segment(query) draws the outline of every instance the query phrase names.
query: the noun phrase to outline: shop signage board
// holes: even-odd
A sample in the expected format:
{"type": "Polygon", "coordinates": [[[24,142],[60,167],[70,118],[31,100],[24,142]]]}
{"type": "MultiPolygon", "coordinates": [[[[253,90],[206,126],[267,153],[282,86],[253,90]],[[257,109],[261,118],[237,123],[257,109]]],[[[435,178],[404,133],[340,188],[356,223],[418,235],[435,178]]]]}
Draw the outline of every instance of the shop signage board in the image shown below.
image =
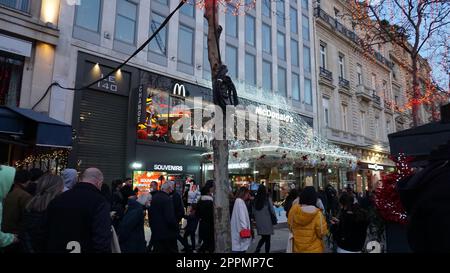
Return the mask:
{"type": "MultiPolygon", "coordinates": [[[[119,70],[114,73],[105,79],[90,87],[90,88],[105,92],[128,96],[130,91],[131,75],[130,73],[123,70],[119,70]]],[[[85,83],[92,82],[104,77],[112,71],[113,71],[113,68],[98,63],[86,62],[86,71],[88,71],[88,76],[85,83]]]]}
{"type": "Polygon", "coordinates": [[[273,111],[268,109],[264,107],[259,106],[258,108],[257,106],[255,113],[258,115],[264,116],[268,118],[276,119],[280,121],[283,121],[287,123],[293,123],[294,119],[293,117],[287,114],[283,114],[276,111],[273,111]]]}
{"type": "MultiPolygon", "coordinates": [[[[228,169],[246,169],[250,167],[249,163],[245,163],[247,162],[243,163],[231,163],[228,165],[228,169]]],[[[205,167],[205,169],[209,171],[210,170],[214,170],[214,166],[211,164],[207,164],[205,167]]]]}
{"type": "Polygon", "coordinates": [[[377,164],[368,164],[368,168],[374,170],[384,170],[384,167],[377,164]]]}
{"type": "Polygon", "coordinates": [[[32,43],[28,41],[23,40],[8,36],[0,34],[0,50],[15,54],[26,57],[31,57],[32,43]]]}
{"type": "Polygon", "coordinates": [[[156,171],[178,171],[182,172],[184,169],[184,167],[180,165],[168,165],[158,164],[154,164],[153,169],[156,171]]]}

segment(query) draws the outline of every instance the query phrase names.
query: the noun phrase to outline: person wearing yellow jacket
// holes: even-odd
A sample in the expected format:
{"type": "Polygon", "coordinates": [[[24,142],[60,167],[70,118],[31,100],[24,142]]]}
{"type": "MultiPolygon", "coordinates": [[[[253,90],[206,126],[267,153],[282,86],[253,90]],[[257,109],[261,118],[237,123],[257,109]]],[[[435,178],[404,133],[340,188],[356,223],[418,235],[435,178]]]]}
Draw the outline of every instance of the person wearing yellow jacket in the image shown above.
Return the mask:
{"type": "Polygon", "coordinates": [[[315,206],[317,201],[317,194],[314,187],[308,186],[301,192],[299,199],[299,204],[294,204],[290,210],[288,216],[288,226],[293,235],[292,250],[293,253],[323,253],[325,249],[323,242],[324,236],[328,234],[328,229],[325,217],[324,216],[320,209],[315,206]]]}
{"type": "MultiPolygon", "coordinates": [[[[3,214],[3,200],[7,194],[10,190],[14,181],[15,172],[16,172],[14,168],[6,166],[0,165],[0,226],[1,226],[3,214]]],[[[5,233],[0,230],[0,248],[6,247],[14,243],[18,242],[16,235],[9,233],[5,233]]]]}

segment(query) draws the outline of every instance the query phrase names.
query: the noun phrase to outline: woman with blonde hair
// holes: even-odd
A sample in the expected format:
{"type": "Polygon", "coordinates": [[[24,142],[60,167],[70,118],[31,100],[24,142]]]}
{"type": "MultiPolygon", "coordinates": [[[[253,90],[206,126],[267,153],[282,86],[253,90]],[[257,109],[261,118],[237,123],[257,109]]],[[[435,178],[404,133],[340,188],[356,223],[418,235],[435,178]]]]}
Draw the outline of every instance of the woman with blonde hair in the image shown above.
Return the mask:
{"type": "Polygon", "coordinates": [[[58,195],[63,192],[64,186],[63,179],[59,176],[50,174],[46,174],[38,180],[36,194],[27,205],[25,212],[23,233],[21,237],[23,241],[23,245],[25,252],[31,253],[42,252],[44,251],[45,239],[45,223],[47,207],[52,200],[58,195]]]}

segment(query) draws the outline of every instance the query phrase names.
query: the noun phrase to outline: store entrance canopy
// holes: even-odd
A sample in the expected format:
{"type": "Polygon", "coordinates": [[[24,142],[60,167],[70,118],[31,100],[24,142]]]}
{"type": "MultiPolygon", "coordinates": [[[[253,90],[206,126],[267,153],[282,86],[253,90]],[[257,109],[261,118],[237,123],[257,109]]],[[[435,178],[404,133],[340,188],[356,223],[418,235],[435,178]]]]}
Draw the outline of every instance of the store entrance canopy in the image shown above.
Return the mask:
{"type": "Polygon", "coordinates": [[[72,127],[69,125],[32,110],[15,107],[4,106],[0,106],[0,141],[3,140],[13,139],[17,141],[33,145],[45,147],[49,147],[70,148],[72,145],[72,127]]]}

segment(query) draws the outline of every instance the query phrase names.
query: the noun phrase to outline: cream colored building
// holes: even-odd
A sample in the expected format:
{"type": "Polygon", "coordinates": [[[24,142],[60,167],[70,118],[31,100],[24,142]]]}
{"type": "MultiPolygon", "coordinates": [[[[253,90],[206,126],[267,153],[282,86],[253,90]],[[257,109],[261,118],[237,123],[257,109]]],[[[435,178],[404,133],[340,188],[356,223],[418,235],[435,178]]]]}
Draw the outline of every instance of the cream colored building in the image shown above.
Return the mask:
{"type": "MultiPolygon", "coordinates": [[[[347,14],[345,1],[333,0],[316,2],[315,13],[315,49],[318,80],[317,92],[319,129],[322,135],[358,157],[360,161],[356,172],[350,171],[340,175],[340,186],[353,185],[357,191],[374,188],[382,173],[394,164],[388,158],[389,152],[388,139],[387,135],[394,132],[400,126],[396,126],[396,119],[399,114],[395,113],[391,103],[397,95],[397,99],[405,102],[403,82],[395,82],[392,78],[392,69],[394,65],[389,56],[389,49],[385,46],[381,46],[371,53],[364,52],[358,45],[360,41],[358,29],[342,15],[347,14]],[[393,83],[398,83],[397,87],[393,90],[393,83]]],[[[402,120],[403,123],[408,124],[408,120],[402,120]]]]}
{"type": "MultiPolygon", "coordinates": [[[[44,94],[48,85],[53,81],[53,72],[56,48],[60,34],[57,27],[59,12],[59,1],[43,0],[16,0],[12,1],[0,0],[0,83],[0,105],[16,106],[24,108],[31,108],[44,94]]],[[[50,113],[49,95],[34,109],[38,112],[50,113]]]]}

